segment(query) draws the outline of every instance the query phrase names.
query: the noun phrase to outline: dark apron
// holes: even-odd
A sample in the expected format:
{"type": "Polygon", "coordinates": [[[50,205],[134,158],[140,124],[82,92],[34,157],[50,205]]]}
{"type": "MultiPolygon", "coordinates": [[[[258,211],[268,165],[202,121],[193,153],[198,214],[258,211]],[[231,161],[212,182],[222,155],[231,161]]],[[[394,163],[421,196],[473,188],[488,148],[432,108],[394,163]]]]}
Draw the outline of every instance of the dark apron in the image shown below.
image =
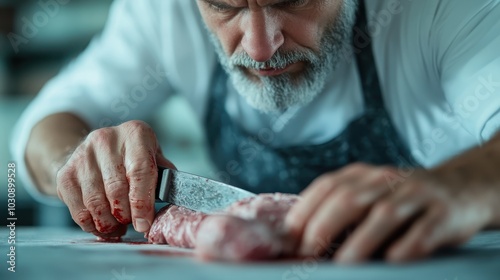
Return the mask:
{"type": "MultiPolygon", "coordinates": [[[[225,109],[225,103],[227,92],[227,74],[219,64],[215,73],[212,94],[208,103],[206,122],[206,130],[211,157],[219,171],[216,178],[225,182],[256,193],[273,192],[298,193],[304,189],[316,178],[325,173],[333,171],[352,163],[361,162],[376,165],[387,165],[408,167],[418,165],[400,138],[384,106],[370,41],[366,41],[362,49],[356,50],[356,60],[361,80],[365,106],[364,114],[350,123],[346,129],[338,136],[326,143],[318,145],[311,145],[280,148],[274,148],[265,144],[254,135],[248,134],[232,121],[225,109]]],[[[356,25],[359,30],[367,31],[366,15],[363,1],[361,1],[356,25]]]]}

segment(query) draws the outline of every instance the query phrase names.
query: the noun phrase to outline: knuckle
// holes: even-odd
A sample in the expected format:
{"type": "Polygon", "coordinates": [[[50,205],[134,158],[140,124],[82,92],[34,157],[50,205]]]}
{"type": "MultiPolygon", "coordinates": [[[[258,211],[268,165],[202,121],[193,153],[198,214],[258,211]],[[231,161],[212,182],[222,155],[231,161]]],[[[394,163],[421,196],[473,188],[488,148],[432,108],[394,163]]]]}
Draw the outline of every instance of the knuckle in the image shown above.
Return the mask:
{"type": "Polygon", "coordinates": [[[395,219],[397,216],[397,206],[394,204],[390,202],[380,202],[375,206],[374,210],[374,214],[377,218],[386,219],[395,219]]]}
{"type": "Polygon", "coordinates": [[[139,134],[140,135],[147,135],[147,134],[152,132],[152,128],[146,123],[142,121],[137,120],[133,120],[123,124],[123,127],[130,132],[139,134]]]}
{"type": "Polygon", "coordinates": [[[416,183],[412,183],[408,184],[405,184],[403,189],[401,190],[406,194],[404,195],[413,196],[418,196],[423,194],[424,190],[420,184],[416,183]]]}
{"type": "Polygon", "coordinates": [[[377,179],[384,180],[386,180],[386,178],[399,177],[398,171],[391,167],[387,166],[383,166],[376,169],[377,175],[377,179]]]}
{"type": "Polygon", "coordinates": [[[386,165],[384,166],[377,167],[377,170],[382,174],[398,174],[398,169],[395,168],[391,166],[386,165]]]}
{"type": "Polygon", "coordinates": [[[58,187],[63,187],[67,185],[72,181],[70,176],[69,173],[67,166],[63,166],[56,174],[56,183],[58,187]]]}
{"type": "Polygon", "coordinates": [[[84,209],[80,209],[82,210],[72,211],[71,213],[72,219],[85,230],[93,230],[91,227],[93,223],[92,217],[88,210],[84,209]]]}
{"type": "Polygon", "coordinates": [[[71,172],[75,172],[79,169],[77,168],[81,166],[86,163],[87,163],[89,156],[93,153],[91,149],[92,149],[90,144],[84,142],[79,145],[76,148],[71,154],[68,158],[67,161],[64,166],[60,169],[61,173],[71,172]]]}
{"type": "Polygon", "coordinates": [[[78,186],[77,179],[73,172],[68,170],[65,168],[64,170],[62,169],[57,172],[56,177],[56,187],[58,190],[63,192],[67,190],[72,190],[79,187],[78,186]]]}
{"type": "Polygon", "coordinates": [[[93,132],[89,137],[89,143],[86,143],[85,147],[83,147],[84,153],[83,151],[83,156],[86,157],[89,155],[94,154],[96,149],[104,153],[111,153],[111,144],[115,138],[113,129],[109,128],[103,128],[93,132]]]}
{"type": "Polygon", "coordinates": [[[152,208],[152,206],[146,200],[140,199],[131,199],[130,201],[130,205],[131,209],[136,211],[137,213],[141,214],[144,212],[149,212],[152,208]]]}
{"type": "Polygon", "coordinates": [[[151,173],[154,168],[154,166],[152,167],[149,161],[143,160],[135,160],[134,162],[130,164],[127,168],[127,176],[131,182],[131,183],[135,181],[139,182],[146,176],[150,176],[151,173]]]}
{"type": "Polygon", "coordinates": [[[131,137],[137,139],[146,140],[150,140],[146,142],[153,142],[156,144],[147,144],[150,145],[154,145],[154,147],[146,147],[147,149],[151,149],[156,152],[158,148],[158,144],[156,142],[157,137],[154,131],[147,123],[140,121],[130,121],[130,122],[125,123],[123,128],[129,138],[131,137]]]}
{"type": "Polygon", "coordinates": [[[346,206],[352,206],[356,200],[358,196],[358,192],[354,190],[351,188],[341,188],[336,196],[339,203],[340,204],[346,206]]]}
{"type": "Polygon", "coordinates": [[[345,168],[346,172],[360,172],[364,171],[370,167],[369,165],[361,162],[357,162],[359,163],[354,163],[350,165],[345,168]]]}
{"type": "Polygon", "coordinates": [[[112,139],[114,133],[112,128],[100,128],[102,129],[98,129],[91,132],[88,136],[89,141],[95,143],[105,143],[112,139]]]}
{"type": "Polygon", "coordinates": [[[404,181],[402,184],[398,185],[398,192],[405,197],[422,197],[426,196],[426,188],[421,185],[420,183],[412,181],[404,181]]]}
{"type": "Polygon", "coordinates": [[[84,204],[88,209],[90,211],[98,216],[102,215],[104,213],[109,210],[109,206],[107,202],[102,195],[92,195],[84,199],[84,204]]]}
{"type": "Polygon", "coordinates": [[[131,199],[130,203],[131,207],[139,210],[144,209],[145,204],[146,204],[144,200],[138,199],[131,199]]]}
{"type": "Polygon", "coordinates": [[[104,180],[104,184],[108,197],[113,198],[117,198],[122,197],[127,195],[128,189],[128,182],[125,180],[117,178],[112,178],[114,179],[110,179],[104,180]]]}
{"type": "Polygon", "coordinates": [[[329,189],[333,187],[335,183],[335,180],[333,174],[329,173],[325,174],[324,174],[315,179],[314,183],[313,184],[316,188],[325,189],[329,189]]]}
{"type": "Polygon", "coordinates": [[[124,126],[132,128],[136,128],[141,127],[148,126],[145,122],[138,120],[131,120],[121,125],[124,126]]]}

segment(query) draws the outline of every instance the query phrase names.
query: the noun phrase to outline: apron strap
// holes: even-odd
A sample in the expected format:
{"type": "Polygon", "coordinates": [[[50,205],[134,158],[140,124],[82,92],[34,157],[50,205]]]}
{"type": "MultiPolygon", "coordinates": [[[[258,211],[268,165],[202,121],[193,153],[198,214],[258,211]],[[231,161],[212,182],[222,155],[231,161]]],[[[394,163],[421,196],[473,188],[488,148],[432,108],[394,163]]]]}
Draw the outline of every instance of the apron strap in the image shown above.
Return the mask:
{"type": "Polygon", "coordinates": [[[383,109],[384,106],[381,89],[377,72],[375,60],[372,47],[372,40],[368,28],[365,2],[364,0],[360,0],[359,3],[357,18],[357,22],[353,31],[353,45],[356,56],[357,65],[363,93],[366,109],[366,110],[377,109],[383,109]]]}

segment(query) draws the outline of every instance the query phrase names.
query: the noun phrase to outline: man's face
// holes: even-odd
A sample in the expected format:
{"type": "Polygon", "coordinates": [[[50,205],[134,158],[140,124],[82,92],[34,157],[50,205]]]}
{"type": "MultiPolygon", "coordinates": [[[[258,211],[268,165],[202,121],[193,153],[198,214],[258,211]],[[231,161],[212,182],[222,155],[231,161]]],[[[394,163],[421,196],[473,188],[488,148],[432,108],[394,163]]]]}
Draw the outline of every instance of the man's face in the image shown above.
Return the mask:
{"type": "Polygon", "coordinates": [[[353,27],[357,0],[198,0],[199,9],[210,32],[222,65],[229,74],[236,89],[252,106],[264,112],[279,112],[296,105],[304,105],[310,102],[323,88],[329,75],[337,62],[345,52],[344,48],[349,47],[353,27]]]}

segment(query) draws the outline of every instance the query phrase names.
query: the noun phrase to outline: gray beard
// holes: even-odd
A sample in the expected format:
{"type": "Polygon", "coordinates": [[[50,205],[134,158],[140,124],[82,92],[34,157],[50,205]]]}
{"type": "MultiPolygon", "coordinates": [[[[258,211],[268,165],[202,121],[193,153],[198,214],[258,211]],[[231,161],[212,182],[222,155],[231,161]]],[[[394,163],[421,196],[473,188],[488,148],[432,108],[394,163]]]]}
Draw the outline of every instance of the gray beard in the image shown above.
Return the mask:
{"type": "Polygon", "coordinates": [[[226,54],[218,38],[213,33],[209,31],[221,64],[229,76],[237,92],[254,108],[264,113],[281,113],[291,107],[296,106],[304,106],[310,103],[324,88],[328,77],[335,69],[341,59],[348,53],[347,49],[351,47],[352,29],[355,22],[357,4],[357,0],[344,0],[343,5],[336,20],[328,26],[320,42],[320,49],[318,54],[311,50],[287,51],[278,50],[271,59],[265,62],[256,62],[246,52],[234,54],[230,59],[226,54]],[[244,72],[244,68],[256,69],[277,68],[283,68],[296,62],[305,62],[305,69],[299,75],[292,75],[288,73],[270,77],[264,76],[252,79],[244,72]]]}

